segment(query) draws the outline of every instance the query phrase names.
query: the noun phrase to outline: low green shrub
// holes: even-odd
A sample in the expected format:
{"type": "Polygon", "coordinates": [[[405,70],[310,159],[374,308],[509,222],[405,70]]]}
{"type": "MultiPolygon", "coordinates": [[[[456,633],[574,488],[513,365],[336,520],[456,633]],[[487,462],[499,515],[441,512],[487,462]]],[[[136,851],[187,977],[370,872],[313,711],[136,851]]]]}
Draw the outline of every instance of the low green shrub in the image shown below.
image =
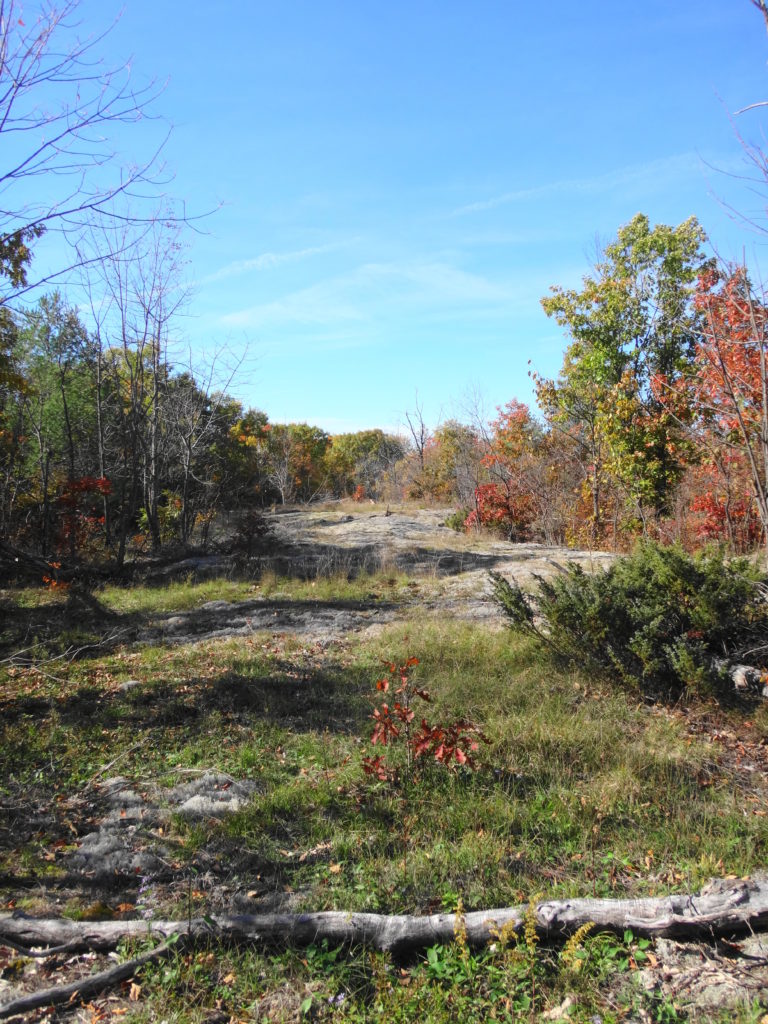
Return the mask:
{"type": "Polygon", "coordinates": [[[746,559],[726,560],[724,553],[716,549],[692,557],[678,547],[666,547],[644,542],[632,555],[618,559],[606,570],[591,575],[575,564],[550,581],[537,577],[537,593],[531,598],[517,584],[492,573],[494,595],[515,628],[533,636],[563,661],[611,677],[653,696],[679,697],[684,691],[717,692],[725,684],[727,665],[745,661],[760,668],[768,664],[768,607],[765,582],[756,568],[746,559]]]}
{"type": "Polygon", "coordinates": [[[466,528],[466,521],[470,514],[471,510],[467,508],[460,508],[446,517],[445,522],[446,526],[458,532],[465,532],[466,528]]]}

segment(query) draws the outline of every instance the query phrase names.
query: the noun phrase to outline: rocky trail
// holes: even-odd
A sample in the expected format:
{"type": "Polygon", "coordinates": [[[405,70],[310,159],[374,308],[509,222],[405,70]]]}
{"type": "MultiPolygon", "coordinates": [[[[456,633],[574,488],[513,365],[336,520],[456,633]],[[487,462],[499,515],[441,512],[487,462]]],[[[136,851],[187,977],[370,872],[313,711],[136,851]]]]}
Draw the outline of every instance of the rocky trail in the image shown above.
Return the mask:
{"type": "MultiPolygon", "coordinates": [[[[521,583],[562,571],[565,564],[576,563],[591,571],[609,564],[614,555],[531,543],[519,544],[459,533],[444,525],[450,509],[393,511],[364,509],[354,514],[309,508],[277,512],[269,518],[272,534],[268,552],[250,559],[253,572],[271,571],[280,576],[308,579],[332,575],[353,575],[364,571],[405,572],[414,577],[410,599],[397,605],[378,593],[361,602],[292,602],[278,592],[268,599],[234,602],[212,601],[193,611],[157,617],[136,635],[140,642],[184,643],[231,636],[245,636],[261,630],[299,634],[315,641],[341,638],[348,632],[378,628],[395,620],[399,609],[418,605],[428,614],[502,625],[503,617],[490,596],[489,571],[516,578],[521,583]]],[[[206,556],[165,567],[161,573],[170,577],[184,571],[201,577],[226,573],[234,563],[229,556],[206,556]]]]}
{"type": "Polygon", "coordinates": [[[521,584],[537,575],[548,576],[560,571],[566,563],[577,563],[591,570],[608,565],[613,558],[612,554],[529,543],[513,543],[474,534],[460,533],[444,525],[451,509],[364,512],[354,515],[301,510],[274,517],[275,535],[284,552],[274,559],[278,569],[282,560],[295,569],[352,571],[359,567],[382,569],[389,567],[431,579],[436,583],[432,606],[437,609],[449,610],[461,617],[493,618],[498,611],[488,599],[487,573],[491,570],[516,577],[521,584]]]}

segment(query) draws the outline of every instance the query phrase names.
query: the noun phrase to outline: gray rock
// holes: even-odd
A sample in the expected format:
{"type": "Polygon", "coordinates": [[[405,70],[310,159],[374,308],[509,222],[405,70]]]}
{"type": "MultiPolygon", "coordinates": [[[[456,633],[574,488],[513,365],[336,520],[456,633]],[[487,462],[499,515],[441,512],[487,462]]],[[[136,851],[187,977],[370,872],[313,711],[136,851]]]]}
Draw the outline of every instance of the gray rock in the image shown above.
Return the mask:
{"type": "Polygon", "coordinates": [[[110,806],[115,809],[121,809],[143,807],[145,802],[143,797],[130,787],[130,783],[125,778],[118,776],[103,782],[101,788],[110,806]]]}
{"type": "Polygon", "coordinates": [[[106,794],[110,796],[130,787],[130,782],[125,777],[119,776],[115,776],[102,781],[99,788],[106,794]]]}
{"type": "Polygon", "coordinates": [[[177,633],[182,631],[188,626],[187,616],[183,615],[175,615],[168,618],[164,621],[164,631],[171,633],[177,633]]]}
{"type": "Polygon", "coordinates": [[[74,855],[85,858],[100,857],[105,857],[121,848],[120,842],[110,833],[99,830],[99,831],[88,834],[81,840],[78,853],[74,855]]]}
{"type": "Polygon", "coordinates": [[[127,788],[110,796],[109,801],[114,808],[124,809],[131,808],[143,807],[145,802],[141,796],[132,789],[127,788]]]}
{"type": "Polygon", "coordinates": [[[128,842],[117,836],[111,830],[101,829],[97,832],[88,834],[82,840],[79,848],[70,856],[70,864],[73,871],[98,879],[106,879],[116,876],[159,875],[168,871],[162,859],[152,851],[132,849],[128,842]]]}
{"type": "Polygon", "coordinates": [[[141,804],[120,808],[114,808],[103,820],[103,826],[108,828],[123,829],[129,826],[141,824],[149,825],[158,820],[159,815],[155,808],[141,804]]]}
{"type": "Polygon", "coordinates": [[[177,805],[176,812],[189,819],[220,818],[241,809],[255,790],[255,783],[246,780],[242,781],[234,780],[223,774],[211,772],[171,790],[168,796],[171,803],[177,805]]]}
{"type": "Polygon", "coordinates": [[[726,1010],[753,1003],[755,999],[763,997],[768,989],[768,935],[754,934],[733,944],[716,946],[706,943],[680,943],[670,940],[658,939],[654,947],[659,964],[640,972],[640,982],[646,990],[659,992],[663,997],[688,1006],[695,1011],[705,1012],[726,1010]]]}
{"type": "Polygon", "coordinates": [[[179,806],[176,812],[183,817],[192,820],[211,818],[222,818],[227,814],[240,810],[247,802],[237,797],[226,799],[217,799],[209,796],[197,795],[191,797],[179,806]]]}

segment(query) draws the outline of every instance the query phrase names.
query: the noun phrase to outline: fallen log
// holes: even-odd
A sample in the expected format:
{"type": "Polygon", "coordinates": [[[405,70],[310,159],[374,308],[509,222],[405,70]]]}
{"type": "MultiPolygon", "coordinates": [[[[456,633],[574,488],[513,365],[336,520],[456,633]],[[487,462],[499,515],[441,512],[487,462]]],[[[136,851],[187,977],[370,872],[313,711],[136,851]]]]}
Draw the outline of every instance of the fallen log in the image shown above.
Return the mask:
{"type": "MultiPolygon", "coordinates": [[[[101,951],[115,948],[124,939],[154,937],[165,940],[176,934],[198,941],[256,942],[264,945],[303,946],[326,940],[330,945],[362,945],[399,955],[453,941],[457,927],[463,923],[468,942],[477,948],[495,940],[502,928],[519,930],[529,908],[524,906],[469,912],[459,920],[455,914],[415,915],[387,915],[333,911],[311,913],[216,916],[173,921],[112,920],[99,922],[0,915],[0,945],[5,937],[26,947],[66,945],[73,949],[101,951]]],[[[679,894],[645,899],[579,899],[542,901],[533,908],[539,937],[553,941],[564,939],[590,921],[599,929],[622,934],[628,928],[639,937],[689,939],[758,931],[768,926],[768,875],[740,880],[716,880],[698,894],[679,894]]]]}

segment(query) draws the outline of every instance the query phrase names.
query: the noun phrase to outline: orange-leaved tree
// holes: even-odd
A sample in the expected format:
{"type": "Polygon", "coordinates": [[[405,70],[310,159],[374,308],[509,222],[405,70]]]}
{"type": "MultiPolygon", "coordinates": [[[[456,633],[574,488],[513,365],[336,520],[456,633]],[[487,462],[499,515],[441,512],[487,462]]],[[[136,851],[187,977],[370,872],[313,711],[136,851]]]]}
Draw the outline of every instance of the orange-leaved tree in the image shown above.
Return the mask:
{"type": "Polygon", "coordinates": [[[541,511],[538,450],[542,439],[542,431],[531,415],[529,407],[514,398],[498,411],[498,417],[491,425],[492,433],[490,447],[482,461],[490,477],[490,482],[479,484],[475,490],[475,508],[467,518],[466,526],[482,525],[503,529],[510,537],[522,540],[530,537],[532,527],[541,511]]]}
{"type": "MultiPolygon", "coordinates": [[[[764,540],[768,543],[768,380],[766,346],[768,342],[768,306],[754,291],[745,268],[738,266],[709,270],[700,276],[695,298],[696,305],[702,316],[702,330],[696,348],[693,372],[686,378],[687,397],[693,413],[690,426],[704,452],[704,461],[730,482],[738,469],[748,481],[752,492],[735,496],[737,504],[753,505],[761,524],[764,540]]],[[[746,507],[740,511],[742,518],[749,515],[746,507]]]]}

